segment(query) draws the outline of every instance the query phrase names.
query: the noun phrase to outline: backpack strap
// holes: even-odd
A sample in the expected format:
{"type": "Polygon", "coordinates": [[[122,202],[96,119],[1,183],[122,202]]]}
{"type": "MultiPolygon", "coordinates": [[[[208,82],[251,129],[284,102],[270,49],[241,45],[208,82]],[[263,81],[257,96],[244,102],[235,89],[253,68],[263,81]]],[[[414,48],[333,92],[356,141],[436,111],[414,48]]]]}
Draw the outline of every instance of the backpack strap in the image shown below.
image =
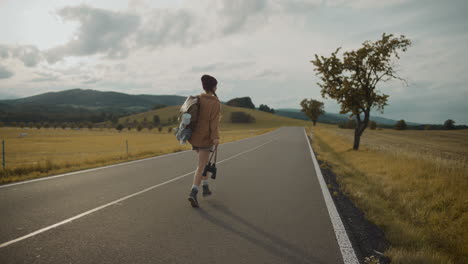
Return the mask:
{"type": "Polygon", "coordinates": [[[213,164],[216,164],[217,159],[217,155],[218,145],[216,145],[214,150],[213,153],[211,153],[209,160],[210,164],[213,159],[214,156],[214,159],[213,164]]]}
{"type": "Polygon", "coordinates": [[[216,164],[217,158],[218,145],[215,146],[214,155],[214,164],[216,164]]]}
{"type": "Polygon", "coordinates": [[[199,103],[200,98],[198,97],[200,96],[189,96],[181,107],[180,112],[183,113],[187,112],[190,107],[195,104],[199,103]]]}
{"type": "Polygon", "coordinates": [[[197,110],[197,122],[199,121],[200,111],[201,102],[201,98],[200,96],[196,96],[197,100],[198,107],[197,110]]]}

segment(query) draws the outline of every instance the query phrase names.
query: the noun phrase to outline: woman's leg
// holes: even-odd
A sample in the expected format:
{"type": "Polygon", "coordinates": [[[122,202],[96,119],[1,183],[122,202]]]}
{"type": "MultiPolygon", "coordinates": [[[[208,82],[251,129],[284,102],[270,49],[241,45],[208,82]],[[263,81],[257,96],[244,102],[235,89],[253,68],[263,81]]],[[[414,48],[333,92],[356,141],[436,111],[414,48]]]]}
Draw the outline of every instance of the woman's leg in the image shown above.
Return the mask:
{"type": "MultiPolygon", "coordinates": [[[[202,175],[204,168],[208,161],[210,152],[209,151],[199,150],[198,152],[197,150],[198,156],[198,165],[196,170],[194,176],[193,184],[188,199],[192,206],[193,207],[199,207],[197,196],[198,190],[202,179],[202,175]]],[[[206,190],[208,186],[206,185],[207,186],[203,186],[203,195],[206,195],[206,190]]]]}
{"type": "Polygon", "coordinates": [[[193,184],[199,187],[202,179],[207,179],[207,177],[208,176],[202,177],[202,173],[206,164],[208,163],[209,155],[210,154],[209,150],[201,150],[199,151],[198,152],[198,165],[196,170],[194,176],[193,184]]]}

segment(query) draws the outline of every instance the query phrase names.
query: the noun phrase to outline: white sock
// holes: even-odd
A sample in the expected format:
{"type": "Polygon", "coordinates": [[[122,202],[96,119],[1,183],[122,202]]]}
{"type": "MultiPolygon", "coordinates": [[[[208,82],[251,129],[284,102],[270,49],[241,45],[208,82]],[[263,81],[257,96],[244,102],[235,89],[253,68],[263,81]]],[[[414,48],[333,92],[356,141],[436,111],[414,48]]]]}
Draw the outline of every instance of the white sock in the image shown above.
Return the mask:
{"type": "Polygon", "coordinates": [[[198,185],[194,185],[196,184],[192,185],[192,189],[191,187],[192,191],[194,189],[198,191],[199,188],[198,185]]]}
{"type": "Polygon", "coordinates": [[[203,186],[207,186],[208,184],[208,180],[202,180],[202,184],[203,186]]]}

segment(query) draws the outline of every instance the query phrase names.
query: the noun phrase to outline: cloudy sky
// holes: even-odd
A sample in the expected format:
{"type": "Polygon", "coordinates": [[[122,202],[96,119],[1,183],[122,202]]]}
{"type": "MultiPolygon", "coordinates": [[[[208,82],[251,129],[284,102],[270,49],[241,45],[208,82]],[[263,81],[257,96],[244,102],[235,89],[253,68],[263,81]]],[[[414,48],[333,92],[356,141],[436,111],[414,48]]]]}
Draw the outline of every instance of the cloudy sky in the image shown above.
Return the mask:
{"type": "Polygon", "coordinates": [[[328,55],[338,47],[349,50],[358,48],[366,40],[378,40],[383,33],[403,34],[412,40],[413,44],[397,63],[399,75],[408,80],[408,86],[398,80],[383,84],[379,89],[391,97],[383,115],[389,118],[425,123],[441,123],[450,117],[458,124],[468,124],[468,29],[468,1],[464,0],[196,0],[113,0],[91,1],[49,0],[0,0],[0,99],[17,98],[48,92],[76,88],[123,92],[133,94],[168,94],[187,95],[201,93],[200,76],[206,72],[218,78],[218,94],[222,100],[249,95],[257,106],[262,103],[275,108],[299,108],[299,103],[304,97],[323,100],[327,112],[338,112],[339,108],[334,101],[321,98],[313,66],[310,62],[315,54],[328,55]]]}

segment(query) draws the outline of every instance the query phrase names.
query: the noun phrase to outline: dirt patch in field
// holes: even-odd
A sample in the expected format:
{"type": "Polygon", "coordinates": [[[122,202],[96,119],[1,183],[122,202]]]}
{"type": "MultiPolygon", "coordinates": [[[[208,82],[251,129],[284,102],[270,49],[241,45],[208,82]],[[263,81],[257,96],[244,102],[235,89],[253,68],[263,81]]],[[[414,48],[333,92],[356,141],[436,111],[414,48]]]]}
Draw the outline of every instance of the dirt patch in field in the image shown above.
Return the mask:
{"type": "Polygon", "coordinates": [[[322,166],[323,162],[318,160],[325,181],[333,198],[335,204],[342,220],[360,263],[366,263],[365,258],[373,256],[379,260],[379,263],[390,263],[390,259],[382,254],[389,248],[389,243],[385,238],[384,232],[378,227],[367,220],[363,212],[357,207],[353,203],[341,190],[339,183],[336,180],[336,175],[329,169],[324,166],[322,166]]]}

